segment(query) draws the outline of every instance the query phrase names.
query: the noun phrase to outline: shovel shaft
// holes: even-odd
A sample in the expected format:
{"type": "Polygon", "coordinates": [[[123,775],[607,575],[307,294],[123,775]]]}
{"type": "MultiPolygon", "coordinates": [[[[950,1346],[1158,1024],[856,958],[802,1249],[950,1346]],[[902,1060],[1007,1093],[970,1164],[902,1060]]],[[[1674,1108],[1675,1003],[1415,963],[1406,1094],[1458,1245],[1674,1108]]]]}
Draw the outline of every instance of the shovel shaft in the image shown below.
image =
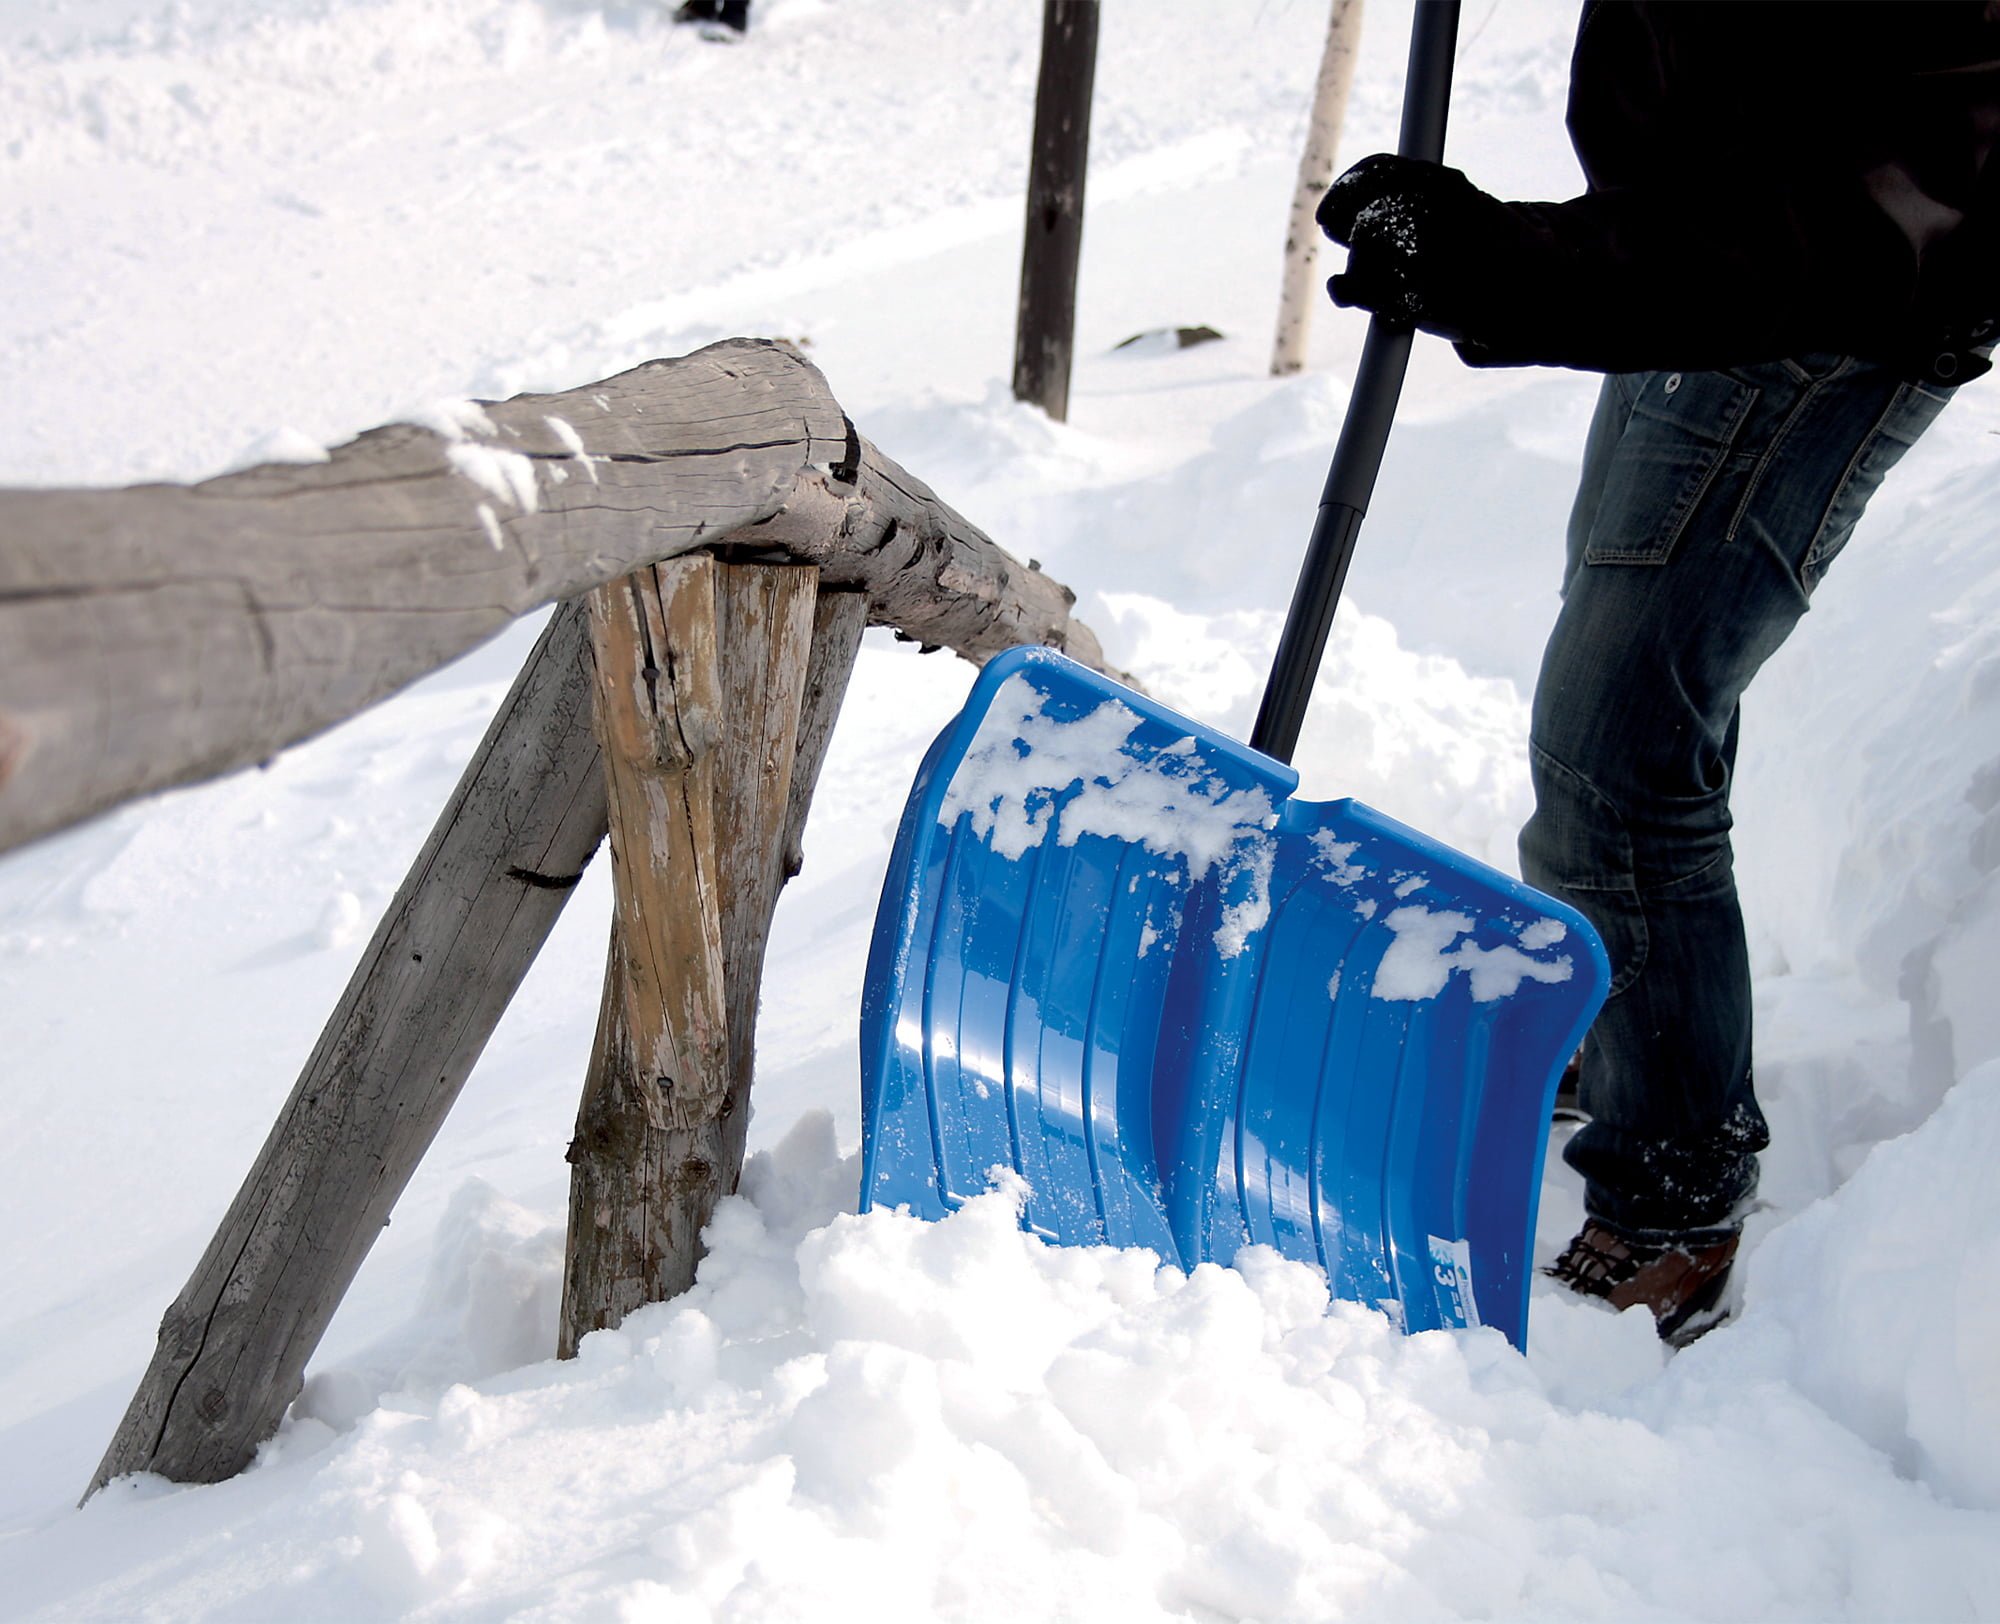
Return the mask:
{"type": "MultiPolygon", "coordinates": [[[[1379,470],[1412,347],[1412,331],[1376,318],[1371,321],[1353,391],[1251,741],[1254,748],[1281,761],[1291,761],[1359,531],[1379,470]]],[[[1419,0],[1413,28],[1399,146],[1402,155],[1438,161],[1442,156],[1458,20],[1458,0],[1419,0]]]]}

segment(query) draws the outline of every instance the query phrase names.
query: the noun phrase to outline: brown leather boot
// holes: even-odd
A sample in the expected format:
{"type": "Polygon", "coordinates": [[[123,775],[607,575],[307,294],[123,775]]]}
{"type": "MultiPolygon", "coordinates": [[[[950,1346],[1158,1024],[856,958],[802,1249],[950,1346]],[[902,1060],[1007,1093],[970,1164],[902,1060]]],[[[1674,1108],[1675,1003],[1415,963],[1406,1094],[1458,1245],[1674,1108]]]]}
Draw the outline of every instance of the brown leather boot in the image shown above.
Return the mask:
{"type": "Polygon", "coordinates": [[[1578,1294],[1599,1299],[1620,1310],[1643,1303],[1653,1313],[1660,1337],[1675,1348],[1683,1347],[1726,1318],[1729,1311],[1721,1303],[1740,1240],[1736,1234],[1702,1245],[1640,1243],[1629,1240],[1596,1219],[1589,1219],[1545,1273],[1578,1294]]]}

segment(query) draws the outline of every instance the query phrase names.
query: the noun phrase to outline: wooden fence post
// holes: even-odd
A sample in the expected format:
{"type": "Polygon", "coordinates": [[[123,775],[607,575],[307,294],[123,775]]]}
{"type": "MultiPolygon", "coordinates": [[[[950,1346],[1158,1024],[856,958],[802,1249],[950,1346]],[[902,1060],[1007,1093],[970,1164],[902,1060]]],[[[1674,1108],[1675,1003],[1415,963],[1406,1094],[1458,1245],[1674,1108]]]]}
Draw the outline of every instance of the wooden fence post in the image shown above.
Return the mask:
{"type": "Polygon", "coordinates": [[[1015,349],[1013,392],[1016,398],[1039,406],[1057,421],[1066,420],[1073,349],[1077,275],[1081,243],[1089,130],[1099,18],[1099,0],[1045,0],[1015,349]]]}
{"type": "Polygon", "coordinates": [[[860,608],[816,616],[816,570],[792,565],[723,565],[706,558],[674,561],[602,589],[593,597],[593,637],[599,660],[599,729],[608,781],[616,906],[599,1026],[573,1144],[570,1222],[558,1354],[569,1357],[583,1335],[693,1284],[702,1227],[739,1177],[747,1125],[756,1006],[769,923],[803,820],[824,739],[858,637],[860,608]],[[815,661],[815,626],[851,627],[857,636],[815,661]],[[809,761],[801,774],[801,729],[810,718],[809,761]]]}

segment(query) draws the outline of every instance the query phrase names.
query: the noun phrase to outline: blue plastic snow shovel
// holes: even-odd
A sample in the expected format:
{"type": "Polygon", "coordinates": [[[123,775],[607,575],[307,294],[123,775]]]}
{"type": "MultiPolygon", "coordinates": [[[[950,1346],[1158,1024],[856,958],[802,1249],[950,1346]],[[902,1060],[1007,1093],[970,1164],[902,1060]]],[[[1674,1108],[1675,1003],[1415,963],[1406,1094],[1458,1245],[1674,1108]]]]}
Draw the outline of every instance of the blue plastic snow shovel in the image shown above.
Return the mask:
{"type": "MultiPolygon", "coordinates": [[[[1354,801],[1301,802],[1289,761],[1407,366],[1411,335],[1375,320],[1251,747],[1245,746],[1044,648],[1016,648],[988,663],[962,712],[927,753],[899,829],[871,945],[863,1007],[863,1211],[879,1203],[941,1218],[1011,1169],[1026,1182],[1023,1225],[1055,1243],[1143,1245],[1188,1268],[1260,1243],[1323,1268],[1336,1295],[1386,1308],[1410,1330],[1490,1324],[1524,1347],[1535,1210],[1556,1080],[1604,998],[1609,969],[1595,933],[1575,911],[1354,801]]],[[[1457,21],[1455,0],[1419,0],[1401,150],[1439,155],[1457,21]]]]}

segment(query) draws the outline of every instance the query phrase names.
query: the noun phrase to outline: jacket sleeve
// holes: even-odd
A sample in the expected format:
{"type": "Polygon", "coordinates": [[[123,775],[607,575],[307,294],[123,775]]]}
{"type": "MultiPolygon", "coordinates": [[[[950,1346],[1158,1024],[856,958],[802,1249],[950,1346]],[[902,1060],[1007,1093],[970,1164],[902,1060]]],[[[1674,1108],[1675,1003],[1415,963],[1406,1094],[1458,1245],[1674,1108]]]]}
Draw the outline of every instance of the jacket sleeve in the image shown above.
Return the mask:
{"type": "Polygon", "coordinates": [[[1568,124],[1591,190],[1570,202],[1509,204],[1521,235],[1463,352],[1475,365],[1537,362],[1606,370],[1720,367],[1831,349],[1889,362],[1915,378],[1985,361],[1969,353],[2000,314],[1996,132],[2000,132],[2000,19],[1980,3],[1705,4],[1589,1],[1572,60],[1568,124]]]}
{"type": "Polygon", "coordinates": [[[1607,372],[1661,368],[1712,369],[1825,350],[1881,356],[1905,348],[1918,288],[1917,258],[1906,237],[1863,195],[1719,185],[1702,189],[1638,187],[1597,190],[1567,202],[1508,204],[1520,227],[1519,246],[1480,305],[1481,318],[1459,349],[1475,365],[1552,364],[1607,372]]]}

